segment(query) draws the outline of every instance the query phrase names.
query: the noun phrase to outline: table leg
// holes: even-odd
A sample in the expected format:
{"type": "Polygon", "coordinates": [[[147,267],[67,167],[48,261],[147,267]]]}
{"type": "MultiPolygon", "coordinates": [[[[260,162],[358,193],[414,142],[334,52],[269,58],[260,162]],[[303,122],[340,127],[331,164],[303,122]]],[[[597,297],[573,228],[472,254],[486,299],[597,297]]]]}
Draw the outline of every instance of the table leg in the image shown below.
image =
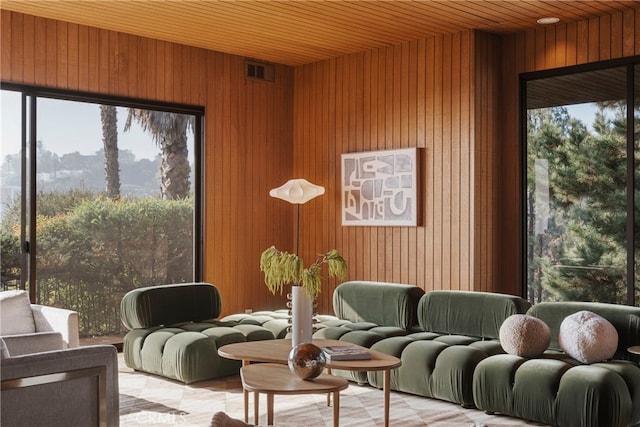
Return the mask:
{"type": "Polygon", "coordinates": [[[254,392],[254,424],[259,424],[259,392],[254,392]]]}
{"type": "MultiPolygon", "coordinates": [[[[331,406],[331,393],[327,393],[327,406],[331,406]]],[[[327,375],[331,375],[331,368],[326,368],[326,371],[327,375]]]]}
{"type": "Polygon", "coordinates": [[[244,422],[247,423],[248,423],[248,409],[249,401],[248,403],[249,397],[248,399],[249,394],[248,390],[244,389],[243,388],[244,407],[244,422]]]}
{"type": "Polygon", "coordinates": [[[274,399],[274,395],[271,393],[267,393],[267,425],[273,425],[273,413],[274,399]]]}
{"type": "Polygon", "coordinates": [[[339,391],[335,391],[334,393],[333,391],[333,403],[334,407],[333,410],[333,426],[335,427],[339,427],[339,407],[340,393],[339,391]]]}
{"type": "Polygon", "coordinates": [[[387,427],[389,426],[389,417],[390,395],[390,369],[385,369],[383,377],[384,381],[383,390],[384,388],[384,426],[387,427]]]}

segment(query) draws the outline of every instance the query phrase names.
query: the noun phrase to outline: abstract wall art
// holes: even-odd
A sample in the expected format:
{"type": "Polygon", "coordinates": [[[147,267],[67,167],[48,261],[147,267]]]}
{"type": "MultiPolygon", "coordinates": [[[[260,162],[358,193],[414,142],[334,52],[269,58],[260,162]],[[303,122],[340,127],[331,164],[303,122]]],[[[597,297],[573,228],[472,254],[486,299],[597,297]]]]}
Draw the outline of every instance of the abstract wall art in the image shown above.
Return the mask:
{"type": "Polygon", "coordinates": [[[416,148],[390,150],[342,154],[342,173],[341,177],[342,187],[342,225],[399,226],[417,226],[418,203],[417,198],[417,183],[418,169],[416,148]]]}

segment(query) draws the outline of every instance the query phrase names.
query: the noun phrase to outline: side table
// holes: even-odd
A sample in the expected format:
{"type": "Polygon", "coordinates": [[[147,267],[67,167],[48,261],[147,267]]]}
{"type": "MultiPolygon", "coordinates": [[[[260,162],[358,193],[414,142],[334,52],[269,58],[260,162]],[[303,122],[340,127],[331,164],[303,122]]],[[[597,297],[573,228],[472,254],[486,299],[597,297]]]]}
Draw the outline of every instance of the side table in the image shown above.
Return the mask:
{"type": "Polygon", "coordinates": [[[632,346],[627,349],[627,351],[633,354],[640,355],[640,346],[632,346]]]}
{"type": "MultiPolygon", "coordinates": [[[[323,374],[311,380],[303,380],[291,373],[286,365],[267,363],[260,363],[241,367],[240,373],[243,389],[254,393],[254,423],[259,424],[259,393],[265,393],[267,397],[267,425],[273,425],[273,411],[274,395],[278,394],[285,395],[318,394],[333,393],[333,427],[339,427],[339,401],[340,391],[349,387],[346,379],[323,374]]],[[[244,400],[245,415],[248,411],[248,393],[244,393],[244,400]]]]}

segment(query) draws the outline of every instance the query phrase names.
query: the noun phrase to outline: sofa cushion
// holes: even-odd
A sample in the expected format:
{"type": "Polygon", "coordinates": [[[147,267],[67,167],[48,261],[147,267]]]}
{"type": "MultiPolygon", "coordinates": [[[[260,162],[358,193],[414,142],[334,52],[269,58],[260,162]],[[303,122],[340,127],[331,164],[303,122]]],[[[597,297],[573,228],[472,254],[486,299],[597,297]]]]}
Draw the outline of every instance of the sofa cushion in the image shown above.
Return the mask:
{"type": "Polygon", "coordinates": [[[541,320],[534,317],[521,314],[516,314],[507,318],[503,323],[499,332],[500,342],[505,352],[511,354],[530,358],[539,356],[548,348],[550,341],[550,328],[541,320]]]}
{"type": "Polygon", "coordinates": [[[121,310],[122,322],[128,329],[147,328],[158,326],[175,324],[181,322],[197,322],[215,319],[221,314],[221,299],[217,289],[213,285],[206,283],[184,283],[182,284],[162,285],[135,289],[127,293],[123,298],[121,304],[121,310]]]}
{"type": "Polygon", "coordinates": [[[333,305],[335,314],[338,318],[357,323],[372,323],[378,326],[393,326],[407,330],[417,324],[416,312],[418,303],[424,292],[421,288],[413,285],[364,281],[351,281],[343,283],[335,289],[333,296],[333,305]]]}
{"type": "Polygon", "coordinates": [[[512,314],[524,313],[530,306],[529,302],[519,297],[510,295],[484,292],[468,291],[429,291],[422,297],[418,306],[418,319],[423,330],[443,334],[450,334],[479,337],[485,339],[497,339],[499,335],[499,330],[504,320],[512,314]]]}
{"type": "Polygon", "coordinates": [[[580,311],[568,316],[562,321],[558,338],[560,347],[569,355],[577,360],[587,364],[603,361],[609,359],[615,354],[618,344],[618,335],[616,330],[612,324],[604,318],[596,314],[589,311],[580,311]]]}
{"type": "Polygon", "coordinates": [[[35,325],[28,294],[25,290],[0,291],[0,336],[32,333],[36,332],[35,325]]]}

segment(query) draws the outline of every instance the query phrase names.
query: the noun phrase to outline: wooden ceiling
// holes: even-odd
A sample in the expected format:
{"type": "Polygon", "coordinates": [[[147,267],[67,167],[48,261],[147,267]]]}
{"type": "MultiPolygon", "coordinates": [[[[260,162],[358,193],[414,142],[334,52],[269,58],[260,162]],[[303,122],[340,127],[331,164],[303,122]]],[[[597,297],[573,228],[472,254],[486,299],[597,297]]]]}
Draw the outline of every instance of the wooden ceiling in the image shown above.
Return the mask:
{"type": "Polygon", "coordinates": [[[290,65],[299,65],[440,34],[475,29],[498,33],[507,33],[540,27],[535,21],[540,17],[555,16],[565,22],[582,20],[609,13],[622,12],[631,8],[640,8],[640,2],[633,1],[591,0],[485,0],[450,1],[434,0],[410,1],[264,1],[169,0],[163,1],[116,0],[104,1],[70,0],[0,0],[0,8],[23,13],[229,53],[266,61],[290,65]]]}

